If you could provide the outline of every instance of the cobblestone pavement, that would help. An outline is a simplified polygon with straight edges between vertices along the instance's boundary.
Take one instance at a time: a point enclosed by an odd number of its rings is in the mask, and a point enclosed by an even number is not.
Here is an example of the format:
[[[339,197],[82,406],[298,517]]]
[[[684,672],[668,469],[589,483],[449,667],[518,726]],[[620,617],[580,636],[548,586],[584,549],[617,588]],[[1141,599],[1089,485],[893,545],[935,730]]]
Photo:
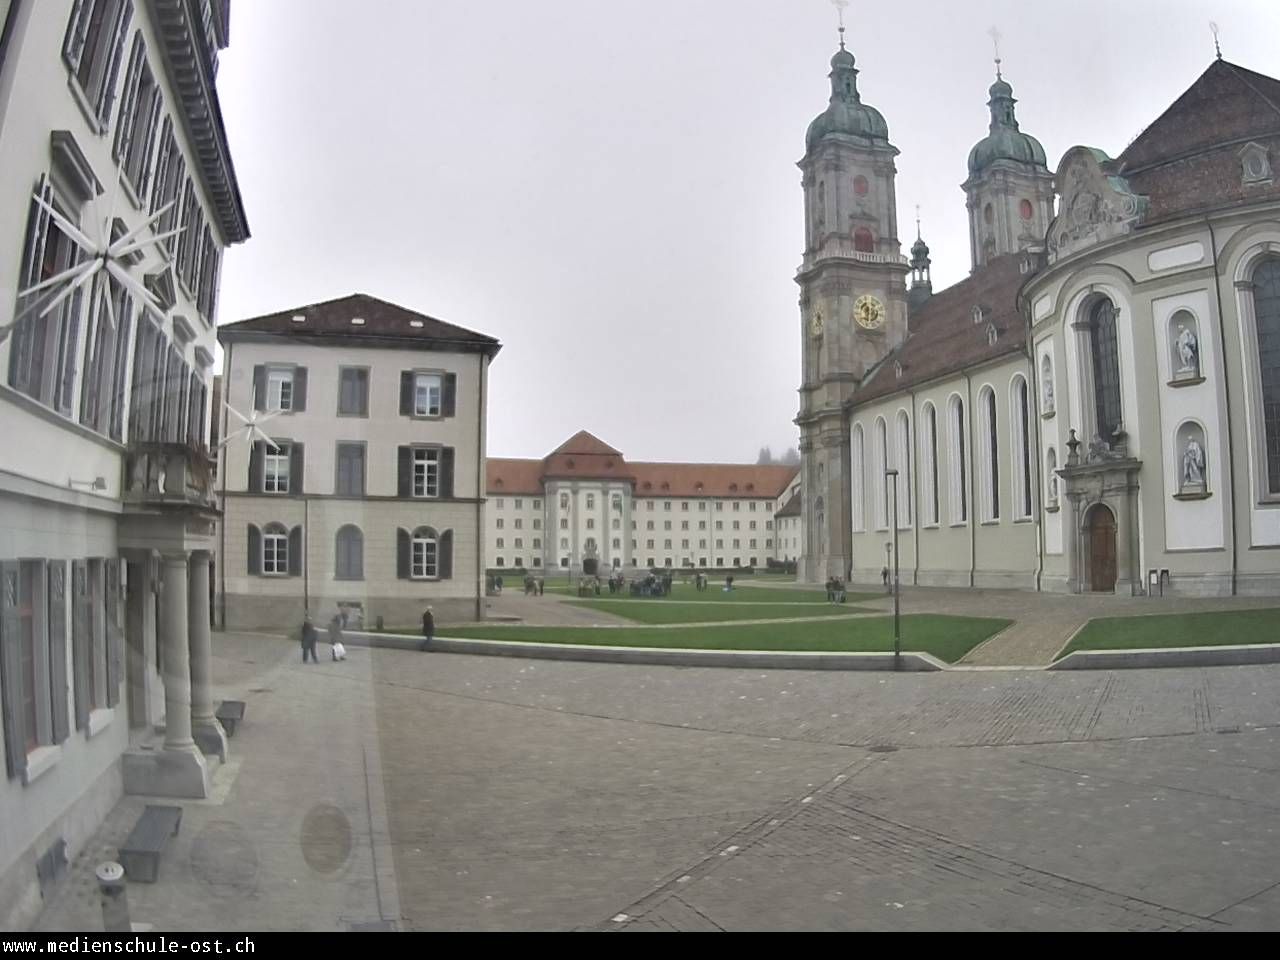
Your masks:
[[[249,700],[249,710],[214,799],[186,807],[182,835],[165,855],[159,884],[130,886],[134,916],[163,930],[344,929],[379,923],[420,930],[1089,929],[1280,929],[1280,666],[1102,672],[980,671],[899,675],[651,667],[474,657],[352,648],[347,663],[303,667],[294,645],[257,637],[215,635],[215,676],[221,692]],[[90,868],[127,832],[143,798],[125,798],[40,922],[42,930],[96,927]]]

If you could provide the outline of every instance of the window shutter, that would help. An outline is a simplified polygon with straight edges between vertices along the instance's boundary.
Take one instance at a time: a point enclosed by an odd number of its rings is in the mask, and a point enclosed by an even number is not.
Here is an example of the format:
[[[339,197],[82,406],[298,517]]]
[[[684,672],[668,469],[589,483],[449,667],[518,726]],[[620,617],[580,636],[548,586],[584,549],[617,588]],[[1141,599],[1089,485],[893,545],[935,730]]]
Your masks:
[[[72,565],[72,629],[74,712],[77,730],[87,728],[89,709],[89,676],[88,669],[91,655],[90,618],[90,602],[87,586],[87,566],[85,560],[73,560]]]
[[[440,497],[446,499],[451,499],[454,495],[455,448],[445,446],[441,451],[441,470]]]
[[[255,441],[250,449],[248,488],[250,492],[257,493],[264,492],[264,467],[265,445],[264,441]]]
[[[402,580],[410,578],[410,533],[400,527],[397,531],[397,577]]]
[[[413,414],[413,374],[410,370],[401,372],[400,391],[400,414],[405,417]]]
[[[295,577],[302,575],[303,563],[302,551],[303,543],[302,526],[295,526],[290,531],[288,541],[288,567],[289,575]]]
[[[117,78],[123,56],[124,42],[131,21],[133,9],[131,4],[122,4],[113,35],[110,65],[105,77],[101,101],[99,105],[99,119],[104,125],[108,125],[113,105]]]
[[[453,373],[447,373],[444,378],[442,404],[443,417],[454,417],[456,414],[456,405],[457,375]]]
[[[11,778],[21,777],[26,771],[26,738],[23,723],[23,707],[21,645],[19,641],[20,626],[18,608],[20,566],[15,560],[0,563],[0,652],[0,695],[2,699],[6,765],[7,775]]]
[[[121,677],[123,631],[120,619],[121,606],[120,599],[121,576],[119,559],[108,559],[105,563],[106,593],[105,597],[106,619],[107,663],[107,707],[115,707],[120,701],[119,689]]]
[[[397,471],[398,481],[398,497],[403,498],[409,498],[412,494],[412,452],[410,447],[401,445],[398,449],[398,467]]]
[[[439,578],[443,580],[453,579],[453,530],[443,532],[439,539],[439,548],[438,570]]]
[[[248,545],[246,570],[248,575],[262,575],[262,535],[260,529],[255,525],[249,524],[247,530],[247,539]]]
[[[67,658],[66,565],[64,560],[49,561],[47,576],[49,601],[48,620],[49,647],[51,678],[53,739],[55,744],[63,743],[69,736],[69,714]]]
[[[253,408],[257,411],[265,411],[267,407],[267,374],[265,365],[255,365],[253,376]]]
[[[304,444],[293,441],[290,445],[290,467],[289,494],[302,494],[304,490]]]
[[[292,401],[292,409],[296,412],[305,412],[306,407],[308,374],[307,367],[295,367],[294,375]]]

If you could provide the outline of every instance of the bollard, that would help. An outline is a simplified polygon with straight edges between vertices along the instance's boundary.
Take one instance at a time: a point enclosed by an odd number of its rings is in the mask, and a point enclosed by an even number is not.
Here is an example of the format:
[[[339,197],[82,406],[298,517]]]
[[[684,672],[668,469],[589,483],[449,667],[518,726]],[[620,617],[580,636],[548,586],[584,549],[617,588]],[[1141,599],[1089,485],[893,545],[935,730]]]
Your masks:
[[[104,932],[131,932],[131,926],[124,869],[119,863],[108,861],[99,865],[95,871],[101,893]]]

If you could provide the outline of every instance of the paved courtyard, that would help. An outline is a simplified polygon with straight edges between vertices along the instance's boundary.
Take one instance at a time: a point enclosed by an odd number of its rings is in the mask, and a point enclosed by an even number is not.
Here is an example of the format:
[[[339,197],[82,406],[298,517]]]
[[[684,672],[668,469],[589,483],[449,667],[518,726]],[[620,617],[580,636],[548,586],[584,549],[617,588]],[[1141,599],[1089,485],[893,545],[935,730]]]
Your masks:
[[[835,930],[1280,929],[1280,667],[1066,673],[997,669],[904,675],[744,671],[553,662],[355,649],[346,663],[303,667],[294,644],[264,636],[214,635],[219,692],[247,700],[248,712],[212,800],[187,804],[182,833],[165,855],[159,884],[130,886],[134,917],[161,928],[354,930],[380,924],[408,930]],[[96,927],[100,921],[88,872],[127,832],[145,799],[125,798],[40,924],[45,929]]]

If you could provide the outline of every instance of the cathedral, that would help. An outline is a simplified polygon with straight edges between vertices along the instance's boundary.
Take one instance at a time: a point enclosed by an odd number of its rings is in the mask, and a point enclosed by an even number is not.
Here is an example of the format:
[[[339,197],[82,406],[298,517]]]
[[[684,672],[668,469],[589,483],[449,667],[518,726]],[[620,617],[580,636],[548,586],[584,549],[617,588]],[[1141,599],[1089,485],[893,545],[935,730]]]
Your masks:
[[[801,167],[805,204],[805,252],[799,273],[802,349],[800,409],[804,543],[801,578],[815,583],[831,576],[876,583],[896,558],[903,584],[1015,588],[1058,592],[1213,596],[1280,593],[1280,179],[1280,81],[1219,58],[1115,159],[1094,146],[1072,146],[1051,171],[1042,145],[1019,126],[1013,87],[999,72],[989,90],[990,129],[969,152],[963,185],[970,228],[971,274],[946,290],[932,290],[929,249],[918,233],[907,258],[901,250],[895,191],[896,155],[885,118],[859,93],[855,58],[842,42],[831,62],[829,106],[809,125]]]

